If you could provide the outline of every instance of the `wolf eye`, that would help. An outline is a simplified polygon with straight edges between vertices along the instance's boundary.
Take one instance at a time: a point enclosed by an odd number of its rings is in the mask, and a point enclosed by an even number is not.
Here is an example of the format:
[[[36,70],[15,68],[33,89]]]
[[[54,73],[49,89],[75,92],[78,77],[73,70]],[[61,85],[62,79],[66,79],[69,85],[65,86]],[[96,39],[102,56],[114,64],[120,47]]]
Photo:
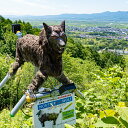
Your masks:
[[[63,32],[59,34],[61,35],[59,36],[64,37],[65,35],[65,33]]]
[[[51,38],[56,39],[60,36],[55,32],[53,31],[51,35]]]

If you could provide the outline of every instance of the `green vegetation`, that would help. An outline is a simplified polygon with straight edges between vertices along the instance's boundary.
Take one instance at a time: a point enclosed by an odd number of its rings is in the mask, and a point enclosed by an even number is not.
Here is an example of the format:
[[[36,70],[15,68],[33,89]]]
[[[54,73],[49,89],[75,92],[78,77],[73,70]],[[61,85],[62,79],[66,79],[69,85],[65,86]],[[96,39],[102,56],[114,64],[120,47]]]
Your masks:
[[[12,22],[12,21],[8,19],[4,19],[1,15],[0,17],[0,53],[4,54],[5,53],[10,55],[11,56],[15,56],[15,49],[17,37],[16,36],[11,30],[12,30],[12,26],[11,25],[16,23],[17,25],[17,23],[21,25],[23,35],[28,34],[26,33],[32,34],[39,35],[40,29],[36,28],[32,28],[31,24],[28,21],[27,23],[20,21],[22,20]]]
[[[20,127],[25,128],[32,128],[32,117],[25,116],[22,112],[23,111],[19,111],[16,116],[12,118],[12,117],[9,116],[10,111],[5,109],[3,109],[0,113],[0,128],[22,128]],[[23,112],[28,113],[28,111],[30,110],[26,110]],[[29,113],[30,115],[31,113],[32,112]]]
[[[83,93],[85,97],[85,100],[76,97],[76,104],[77,124],[73,126],[67,125],[66,124],[66,128],[86,128],[105,127],[128,128],[128,109],[127,105],[128,97],[128,59],[127,55],[124,56],[109,52],[106,49],[102,52],[97,52],[101,44],[105,45],[104,47],[108,46],[109,41],[113,43],[116,42],[120,42],[120,46],[123,46],[124,42],[123,40],[118,40],[96,39],[86,39],[74,38],[68,37],[68,41],[66,50],[63,56],[63,66],[65,74],[74,82]],[[31,80],[34,75],[34,66],[29,63],[25,63],[18,71],[14,77],[8,81],[4,87],[0,91],[0,128],[32,128],[32,118],[25,116],[20,110],[14,118],[9,118],[9,112],[12,108],[17,102],[23,94]],[[23,29],[22,30],[23,34],[29,33],[38,35],[40,30],[32,27],[30,23],[26,23],[21,21],[17,21],[13,22],[8,19],[4,19],[3,17],[0,17],[0,77],[0,81],[4,78],[10,66],[14,61],[15,53],[15,46],[17,38],[11,31],[11,23],[20,23]],[[52,88],[51,85],[59,85],[60,83],[55,79],[50,77],[43,86]],[[24,112],[31,114],[31,110],[24,106]]]
[[[79,42],[86,47],[91,47],[95,50],[97,51],[101,51],[105,49],[107,50],[110,49],[116,50],[114,49],[121,50],[127,50],[128,44],[128,40],[124,39],[117,39],[101,38],[84,38],[86,37],[82,38],[81,38],[77,36],[81,33],[79,32],[74,33],[76,32],[69,32],[68,36],[70,37],[71,34],[71,37],[76,41],[74,42]]]

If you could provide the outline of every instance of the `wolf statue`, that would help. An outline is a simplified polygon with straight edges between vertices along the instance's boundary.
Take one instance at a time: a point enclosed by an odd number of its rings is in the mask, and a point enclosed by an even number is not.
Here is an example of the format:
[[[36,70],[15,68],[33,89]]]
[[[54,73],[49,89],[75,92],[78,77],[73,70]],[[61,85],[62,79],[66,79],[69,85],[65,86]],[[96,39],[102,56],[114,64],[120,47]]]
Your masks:
[[[56,79],[64,85],[72,83],[64,74],[62,68],[62,54],[64,51],[67,41],[67,37],[65,33],[65,21],[64,21],[60,24],[62,25],[56,25],[50,26],[45,23],[43,23],[44,28],[41,31],[39,36],[32,35],[28,34],[17,40],[16,49],[16,59],[14,63],[12,65],[8,73],[12,76],[16,73],[19,67],[25,63],[23,62],[30,62],[34,65],[39,69],[34,77],[28,87],[28,90],[33,93],[36,92],[43,83],[48,77],[49,76],[55,77]]]

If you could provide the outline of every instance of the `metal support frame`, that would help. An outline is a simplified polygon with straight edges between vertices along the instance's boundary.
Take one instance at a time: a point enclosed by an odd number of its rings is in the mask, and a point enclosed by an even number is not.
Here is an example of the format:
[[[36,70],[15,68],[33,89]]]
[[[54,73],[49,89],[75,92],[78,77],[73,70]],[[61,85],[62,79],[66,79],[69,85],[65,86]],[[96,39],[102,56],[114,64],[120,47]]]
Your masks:
[[[33,102],[39,99],[43,99],[49,97],[53,97],[69,93],[75,92],[75,94],[79,97],[83,99],[84,97],[84,95],[78,90],[77,90],[75,85],[74,84],[74,83],[71,84],[59,86],[61,87],[58,89],[54,89],[50,91],[38,93],[36,94],[29,94],[28,90],[26,93],[26,95],[25,93],[22,97],[12,110],[10,114],[11,117],[14,117],[20,108],[27,102]]]
[[[11,77],[9,73],[7,73],[7,74],[1,82],[0,85],[0,90],[6,82],[7,82],[10,77]]]

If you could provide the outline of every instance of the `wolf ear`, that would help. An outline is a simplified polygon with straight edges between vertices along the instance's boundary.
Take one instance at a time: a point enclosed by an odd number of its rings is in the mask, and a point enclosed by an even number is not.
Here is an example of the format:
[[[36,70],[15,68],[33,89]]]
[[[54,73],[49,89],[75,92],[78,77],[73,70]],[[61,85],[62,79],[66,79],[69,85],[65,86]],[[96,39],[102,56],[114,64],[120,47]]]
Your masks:
[[[60,25],[64,32],[65,32],[65,21],[66,20],[62,21],[61,25]]]
[[[50,27],[45,23],[43,23],[44,28],[47,34],[49,34],[51,31]]]

